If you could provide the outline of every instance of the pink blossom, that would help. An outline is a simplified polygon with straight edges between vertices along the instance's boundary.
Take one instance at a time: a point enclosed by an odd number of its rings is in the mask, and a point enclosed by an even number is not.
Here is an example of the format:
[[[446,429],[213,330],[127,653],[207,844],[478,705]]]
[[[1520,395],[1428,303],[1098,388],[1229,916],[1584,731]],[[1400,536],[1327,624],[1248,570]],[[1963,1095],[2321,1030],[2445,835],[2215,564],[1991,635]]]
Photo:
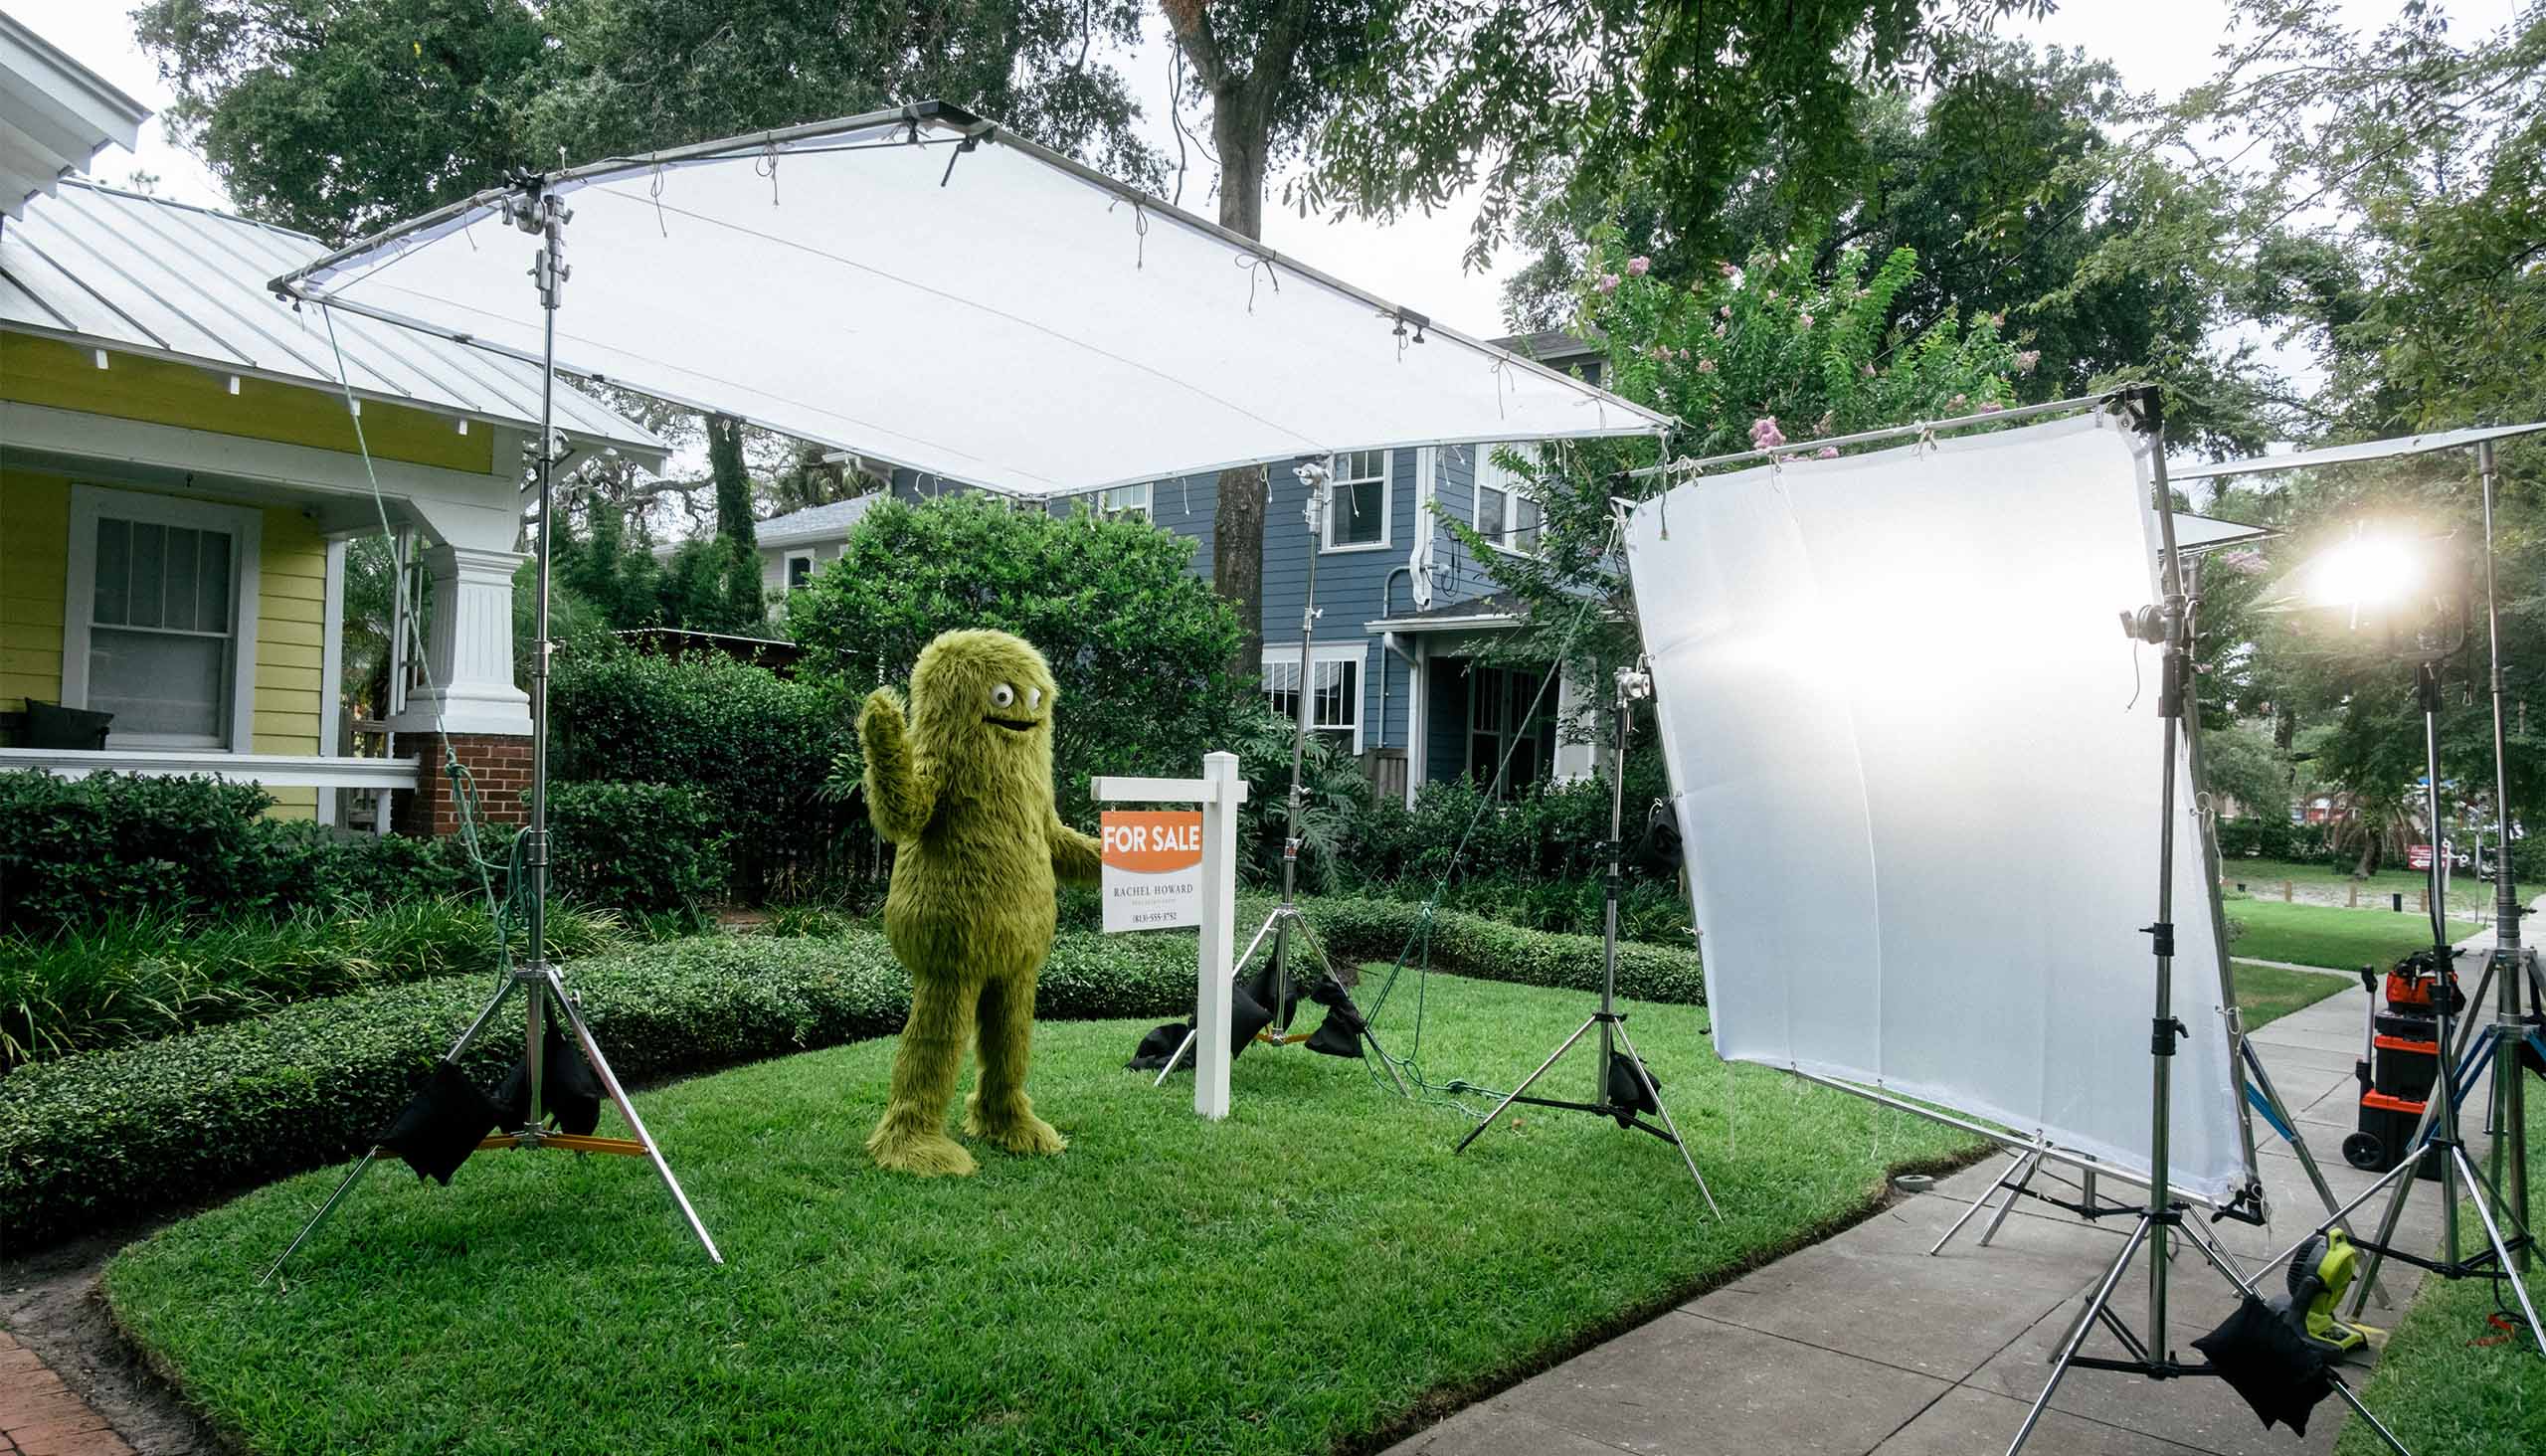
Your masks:
[[[1704,374],[1713,374],[1717,372],[1717,362],[1712,358],[1701,358],[1696,365],[1697,372]]]
[[[1814,425],[1814,435],[1827,435],[1834,425],[1835,411],[1827,411]]]
[[[1686,362],[1691,358],[1691,351],[1687,347],[1683,347],[1678,350],[1678,356],[1681,361]]]
[[[1731,310],[1728,304],[1719,306],[1719,317],[1728,318]]]
[[[1815,453],[1815,459],[1831,459],[1839,457],[1840,452],[1836,447],[1826,446]]]
[[[1963,393],[1956,393],[1947,403],[1950,408],[1961,408],[1967,404],[1967,395]]]
[[[1814,316],[1808,311],[1803,311],[1798,314],[1798,323],[1801,328],[1808,329],[1812,327],[1814,322]]]
[[[1649,272],[1651,265],[1650,257],[1638,256],[1629,260],[1625,266],[1625,271],[1628,276],[1643,276]]]
[[[1604,273],[1595,284],[1595,290],[1604,295],[1612,294],[1620,284],[1621,278],[1616,273]]]
[[[2020,373],[2031,374],[2040,362],[2041,351],[2037,349],[2018,352],[2015,356],[2015,363]]]
[[[1728,279],[1738,280],[1742,274],[1741,269],[1728,261],[1720,261],[1717,266],[1722,275]]]
[[[2005,322],[2005,314],[2002,310],[1991,315],[1991,323],[1993,328],[2003,329]]]
[[[1726,324],[1719,322],[1712,330],[1713,336],[1720,339],[1726,337],[1727,333],[1727,328]]]
[[[2002,411],[2005,407],[2003,403],[1994,400],[1984,402],[1978,406],[1978,413],[1985,414],[1992,414]]]
[[[1876,369],[1873,363],[1869,361],[1861,365],[1861,373],[1864,377],[1871,378],[1875,376]]]
[[[1780,429],[1774,416],[1762,416],[1755,420],[1749,432],[1753,447],[1760,450],[1771,450],[1786,443],[1786,438]]]
[[[1653,358],[1659,361],[1668,361],[1672,356],[1672,350],[1666,345],[1657,344],[1651,348],[1650,353]]]
[[[1764,297],[1768,300],[1773,301],[1778,297],[1778,291],[1772,288],[1765,291]]]

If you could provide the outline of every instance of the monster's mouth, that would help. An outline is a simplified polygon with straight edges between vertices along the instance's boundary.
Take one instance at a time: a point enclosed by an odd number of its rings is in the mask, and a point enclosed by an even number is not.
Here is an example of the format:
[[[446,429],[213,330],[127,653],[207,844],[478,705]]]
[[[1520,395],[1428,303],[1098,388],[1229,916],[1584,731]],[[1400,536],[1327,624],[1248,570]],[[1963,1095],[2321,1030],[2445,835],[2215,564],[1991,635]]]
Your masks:
[[[984,721],[1013,732],[1020,733],[1028,732],[1041,725],[1035,720],[1010,720],[989,715]]]

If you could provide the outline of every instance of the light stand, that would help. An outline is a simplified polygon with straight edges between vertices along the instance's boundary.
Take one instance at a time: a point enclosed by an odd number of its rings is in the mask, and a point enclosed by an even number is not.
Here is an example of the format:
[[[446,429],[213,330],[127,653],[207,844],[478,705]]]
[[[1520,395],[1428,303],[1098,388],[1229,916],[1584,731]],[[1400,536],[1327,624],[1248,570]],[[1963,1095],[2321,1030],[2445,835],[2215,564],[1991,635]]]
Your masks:
[[[602,1052],[559,969],[547,960],[545,934],[550,848],[547,824],[551,552],[554,520],[553,473],[558,454],[554,417],[556,313],[570,269],[563,260],[562,228],[572,213],[535,178],[503,208],[508,222],[542,240],[532,271],[544,321],[539,445],[536,455],[540,513],[537,548],[536,652],[532,665],[532,755],[529,825],[525,830],[524,870],[529,883],[527,962],[510,966],[492,998],[441,1060],[453,1069],[517,991],[525,997],[524,1114],[519,1128],[484,1138],[478,1148],[548,1149],[647,1158],[713,1263],[723,1264],[720,1253]],[[552,1132],[545,1127],[543,1060],[552,999],[608,1097],[635,1136],[631,1140]],[[259,1283],[270,1282],[351,1191],[385,1150],[372,1146],[269,1268]]]
[[[2172,498],[2167,479],[2161,392],[2144,386],[2122,396],[2136,406],[2149,443],[2152,503],[2161,531],[2163,602],[2125,616],[2133,637],[2163,646],[2158,703],[2163,745],[2156,920],[2143,931],[2150,935],[2156,976],[2151,1030],[2151,1122],[2148,1196],[2122,1246],[2065,1337],[2049,1377],[2007,1450],[2013,1456],[2028,1442],[2066,1375],[2074,1367],[2113,1370],[2157,1380],[2219,1374],[2214,1365],[2180,1363],[2171,1352],[2167,1316],[2170,1237],[2184,1238],[2247,1299],[2261,1299],[2258,1290],[2170,1187],[2171,1068],[2178,1041],[2189,1032],[2173,1013],[2174,870],[2178,777],[2187,702],[2193,695],[2192,649],[2194,602],[2188,593],[2174,527]],[[2144,1339],[2112,1309],[2111,1298],[2132,1261],[2153,1238],[2158,1242],[2147,1261],[2148,1301]],[[2330,1387],[2401,1456],[2406,1448],[2362,1403],[2338,1373],[2325,1371]],[[2088,1333],[2100,1322],[2126,1351],[2121,1359],[2081,1355]]]
[[[1322,458],[1297,462],[1292,473],[1308,488],[1304,519],[1310,537],[1305,585],[1280,900],[1233,963],[1233,972],[1240,975],[1270,936],[1273,1022],[1255,1034],[1258,1041],[1277,1047],[1311,1039],[1310,1034],[1291,1034],[1290,955],[1294,935],[1305,941],[1319,976],[1314,984],[1347,1004],[1329,1009],[1330,1016],[1346,1010],[1359,1025],[1358,1040],[1365,1042],[1401,1097],[1411,1094],[1343,982],[1296,900],[1296,874],[1307,794],[1303,779],[1306,744],[1312,729],[1316,678],[1314,652],[1317,568],[1324,546],[1333,493],[1332,470]],[[1198,1016],[1194,1028],[1182,1040],[1152,1085],[1159,1086],[1183,1063],[1202,1029]]]
[[[2521,1012],[2520,985],[2533,970],[2520,953],[2518,905],[2505,837],[2497,862],[2495,947],[2485,975],[2497,994],[2495,1018],[2477,1028],[2461,1053],[2452,1056],[2454,1003],[2445,975],[2434,996],[2442,1067],[2401,1162],[2355,1204],[2394,1184],[2377,1236],[2362,1246],[2368,1255],[2354,1315],[2390,1257],[2448,1278],[2499,1278],[2508,1284],[2539,1352],[2546,1355],[2546,1330],[2522,1278],[2533,1241],[2527,1208],[2525,1127],[2519,1060],[2523,1047],[2546,1057],[2546,1032]],[[2426,728],[2427,808],[2432,823],[2431,886],[2436,963],[2445,971],[2452,963],[2440,875],[2437,722],[2441,699],[2434,652],[2424,652],[2417,664],[2417,688]],[[2508,823],[2498,613],[2494,591],[2491,535],[2494,474],[2491,444],[2478,447],[2486,528],[2485,563],[2498,814],[2505,831]],[[2443,1258],[2431,1259],[2393,1245],[2395,1232],[2426,1157],[2440,1160],[2444,1233]],[[2460,1137],[2460,1105],[2489,1066],[2494,1071],[2494,1105],[2503,1127],[2493,1146],[2494,1167],[2510,1176],[2512,1194],[2479,1174]],[[2488,1247],[2471,1257],[2460,1257],[2460,1198],[2474,1207]]]
[[[1639,666],[1617,671],[1615,758],[1611,766],[1612,802],[1607,845],[1608,867],[1604,887],[1603,979],[1598,1008],[1459,1142],[1453,1153],[1463,1152],[1516,1103],[1597,1114],[1660,1139],[1678,1149],[1711,1213],[1722,1213],[1625,1026],[1626,1015],[1616,1009],[1615,993],[1621,866],[1623,784],[1632,724],[1632,704],[1652,696],[1652,677]],[[1599,1052],[1592,1102],[1529,1096],[1528,1091],[1596,1026]],[[1629,1070],[1633,1097],[1621,1097],[1615,1073],[1621,1065]],[[1661,1119],[1660,1127],[1646,1121],[1639,1114],[1648,1108]]]

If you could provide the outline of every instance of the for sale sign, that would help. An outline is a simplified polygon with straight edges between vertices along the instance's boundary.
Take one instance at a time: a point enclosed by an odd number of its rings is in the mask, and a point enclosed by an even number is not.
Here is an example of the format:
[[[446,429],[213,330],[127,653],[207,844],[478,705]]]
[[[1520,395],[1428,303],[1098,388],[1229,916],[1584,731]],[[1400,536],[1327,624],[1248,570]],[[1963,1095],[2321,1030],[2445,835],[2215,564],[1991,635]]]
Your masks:
[[[1108,812],[1101,815],[1103,930],[1108,933],[1199,925],[1202,907],[1202,812]]]

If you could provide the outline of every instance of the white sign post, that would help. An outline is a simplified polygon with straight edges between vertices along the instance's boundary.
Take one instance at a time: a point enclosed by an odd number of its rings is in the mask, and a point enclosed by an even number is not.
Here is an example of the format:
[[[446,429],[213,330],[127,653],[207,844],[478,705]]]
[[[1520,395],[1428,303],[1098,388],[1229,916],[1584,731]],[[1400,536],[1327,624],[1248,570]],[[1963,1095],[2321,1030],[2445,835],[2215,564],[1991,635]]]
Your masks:
[[[1197,970],[1194,1108],[1202,1118],[1225,1119],[1229,1109],[1234,932],[1237,808],[1248,796],[1234,753],[1218,752],[1205,755],[1203,778],[1096,777],[1091,794],[1098,803],[1175,803],[1199,805],[1202,812],[1201,897]]]

